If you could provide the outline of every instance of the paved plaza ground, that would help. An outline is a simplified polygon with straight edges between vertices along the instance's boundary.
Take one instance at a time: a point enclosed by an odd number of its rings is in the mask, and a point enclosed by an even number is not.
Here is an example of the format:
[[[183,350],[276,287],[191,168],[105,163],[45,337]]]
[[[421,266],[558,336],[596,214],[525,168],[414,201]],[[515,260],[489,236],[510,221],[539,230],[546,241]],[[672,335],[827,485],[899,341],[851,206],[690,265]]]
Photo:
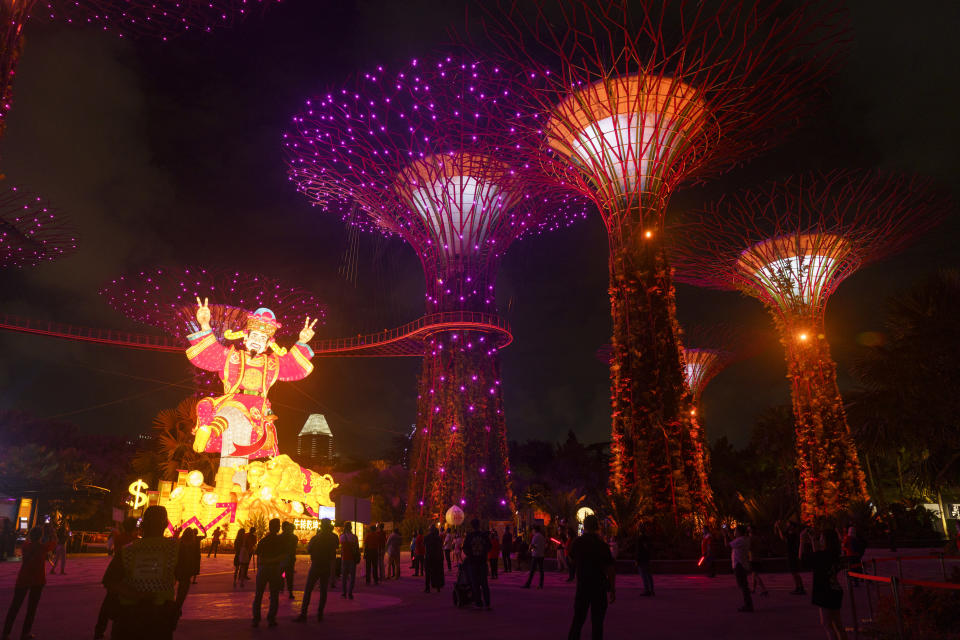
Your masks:
[[[217,560],[204,558],[199,583],[192,587],[176,637],[208,640],[262,638],[316,638],[321,636],[354,640],[453,637],[460,639],[525,638],[565,638],[571,617],[574,588],[560,573],[547,572],[544,590],[521,589],[527,573],[502,574],[491,585],[492,612],[453,608],[451,588],[456,572],[446,574],[447,583],[442,592],[423,593],[423,579],[412,577],[407,560],[403,565],[405,577],[377,587],[365,585],[360,577],[353,601],[341,599],[339,592],[331,591],[324,622],[316,623],[312,606],[310,621],[305,626],[290,622],[299,609],[301,591],[309,560],[305,555],[298,558],[294,600],[282,595],[278,629],[251,628],[252,582],[243,589],[232,588],[232,557],[222,555]],[[816,611],[807,597],[789,595],[792,584],[789,574],[764,574],[770,595],[755,597],[756,613],[737,613],[741,599],[732,576],[656,575],[656,598],[641,597],[642,586],[638,575],[617,575],[617,602],[607,610],[606,638],[706,639],[777,638],[801,640],[825,638]],[[49,575],[34,630],[39,640],[90,638],[104,590],[99,582],[108,561],[105,556],[76,556],[68,559],[67,575]],[[0,563],[0,616],[7,608],[19,562]],[[904,563],[909,577],[939,579],[939,562]],[[851,623],[846,598],[843,610],[848,627]],[[896,563],[884,563],[888,571],[896,571]],[[589,621],[584,629],[583,638],[590,638]],[[879,550],[866,557],[891,555]],[[13,637],[19,633],[22,610]],[[904,554],[917,555],[917,549]]]

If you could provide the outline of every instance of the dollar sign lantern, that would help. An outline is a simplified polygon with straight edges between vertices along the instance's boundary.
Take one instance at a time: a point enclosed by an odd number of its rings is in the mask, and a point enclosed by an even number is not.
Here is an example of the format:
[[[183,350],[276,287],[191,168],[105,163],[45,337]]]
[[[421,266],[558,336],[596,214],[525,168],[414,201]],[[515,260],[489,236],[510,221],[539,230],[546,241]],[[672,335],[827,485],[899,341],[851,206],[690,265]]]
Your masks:
[[[133,502],[132,507],[135,509],[141,509],[147,502],[147,496],[145,492],[148,488],[148,485],[142,479],[138,479],[131,484],[128,488],[129,492],[133,498]]]

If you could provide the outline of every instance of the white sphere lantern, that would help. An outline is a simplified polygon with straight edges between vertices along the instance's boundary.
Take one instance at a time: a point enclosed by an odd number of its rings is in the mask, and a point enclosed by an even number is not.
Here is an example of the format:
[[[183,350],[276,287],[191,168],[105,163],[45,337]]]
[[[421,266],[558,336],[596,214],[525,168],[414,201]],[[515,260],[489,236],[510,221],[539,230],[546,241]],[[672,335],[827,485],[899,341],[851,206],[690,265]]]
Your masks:
[[[450,507],[445,514],[445,521],[448,526],[458,526],[462,525],[465,519],[464,511],[458,506],[455,505]]]

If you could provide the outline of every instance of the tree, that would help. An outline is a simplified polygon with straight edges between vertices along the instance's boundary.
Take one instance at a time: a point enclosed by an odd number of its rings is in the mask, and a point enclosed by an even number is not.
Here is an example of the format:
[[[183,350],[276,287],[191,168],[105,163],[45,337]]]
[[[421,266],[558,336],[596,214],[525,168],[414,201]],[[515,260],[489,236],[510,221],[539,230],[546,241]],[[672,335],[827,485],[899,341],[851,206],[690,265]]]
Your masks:
[[[895,458],[898,469],[917,489],[921,497],[937,499],[943,509],[942,493],[960,470],[960,396],[956,391],[960,386],[960,335],[956,328],[956,319],[960,314],[960,271],[952,269],[933,274],[911,289],[888,300],[884,323],[885,339],[866,348],[856,363],[855,372],[863,388],[855,396],[853,411],[855,432],[867,452],[880,459]]]
[[[134,462],[134,468],[145,475],[155,470],[156,479],[175,480],[178,470],[200,470],[209,481],[216,475],[218,463],[214,457],[194,451],[193,446],[194,437],[192,432],[196,422],[196,398],[189,397],[181,401],[176,408],[162,410],[155,417],[152,424],[153,438],[151,442],[139,450]]]

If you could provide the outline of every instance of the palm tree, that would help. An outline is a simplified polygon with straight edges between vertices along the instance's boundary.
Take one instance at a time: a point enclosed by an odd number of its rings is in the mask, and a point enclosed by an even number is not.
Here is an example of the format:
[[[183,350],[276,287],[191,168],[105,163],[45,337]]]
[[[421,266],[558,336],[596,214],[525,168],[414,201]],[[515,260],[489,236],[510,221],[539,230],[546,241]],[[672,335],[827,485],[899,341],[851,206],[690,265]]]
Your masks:
[[[204,473],[205,478],[212,479],[215,475],[219,463],[210,454],[198,453],[193,450],[194,437],[192,432],[196,422],[196,398],[189,397],[181,401],[176,408],[161,410],[154,419],[152,426],[154,439],[156,443],[153,455],[163,479],[175,480],[178,470],[189,470],[198,469]],[[139,459],[141,463],[147,462],[148,453]]]

